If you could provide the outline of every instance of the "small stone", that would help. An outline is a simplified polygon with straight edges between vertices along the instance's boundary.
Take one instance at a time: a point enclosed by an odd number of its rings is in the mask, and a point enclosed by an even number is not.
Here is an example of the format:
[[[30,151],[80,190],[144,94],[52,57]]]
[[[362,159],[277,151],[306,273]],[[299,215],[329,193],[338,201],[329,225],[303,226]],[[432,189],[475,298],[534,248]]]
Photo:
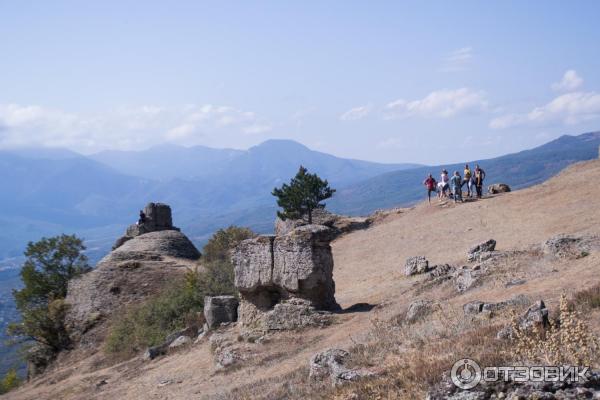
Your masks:
[[[187,336],[180,336],[172,342],[168,347],[172,349],[177,348],[188,344],[191,343],[191,338]]]

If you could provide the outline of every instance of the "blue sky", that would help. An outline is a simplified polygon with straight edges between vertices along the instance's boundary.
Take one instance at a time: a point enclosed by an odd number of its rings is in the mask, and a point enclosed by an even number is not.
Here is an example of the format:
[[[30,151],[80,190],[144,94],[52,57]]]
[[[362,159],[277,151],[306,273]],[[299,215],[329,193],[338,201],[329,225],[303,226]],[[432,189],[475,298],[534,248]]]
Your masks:
[[[600,129],[600,1],[490,2],[358,2],[350,1],[262,2],[42,1],[0,1],[0,146],[60,146],[86,153],[107,149],[140,149],[168,142],[184,145],[247,148],[270,138],[291,138],[315,149],[341,156],[387,162],[441,163],[494,156],[539,145],[563,134],[575,134]]]

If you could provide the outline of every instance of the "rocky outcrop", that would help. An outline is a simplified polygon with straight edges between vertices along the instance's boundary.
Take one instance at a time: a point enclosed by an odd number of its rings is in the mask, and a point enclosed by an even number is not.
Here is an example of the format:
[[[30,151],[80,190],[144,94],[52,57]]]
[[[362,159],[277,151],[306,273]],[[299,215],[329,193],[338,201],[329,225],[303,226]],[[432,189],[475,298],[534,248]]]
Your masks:
[[[491,194],[495,194],[511,192],[509,185],[502,183],[499,183],[488,186],[488,192]]]
[[[174,227],[172,223],[172,216],[170,206],[160,203],[148,203],[143,210],[145,217],[144,221],[138,221],[138,223],[130,225],[127,229],[125,234],[117,240],[113,246],[113,250],[118,248],[132,238],[151,232],[166,230],[174,230],[179,231],[179,228]]]
[[[543,330],[547,329],[549,326],[549,312],[543,300],[539,300],[532,305],[531,305],[523,315],[518,318],[517,323],[518,329],[524,332],[533,330],[536,327]],[[502,339],[512,338],[514,334],[512,326],[509,325],[500,330],[497,335],[497,338]]]
[[[335,288],[333,277],[333,259],[329,243],[336,236],[332,229],[319,225],[303,225],[282,236],[262,236],[244,241],[231,253],[235,268],[235,284],[241,295],[241,303],[239,309],[239,317],[243,326],[264,327],[266,313],[273,310],[278,316],[278,311],[274,310],[276,305],[286,300],[300,299],[305,302],[288,302],[280,309],[302,315],[309,310],[335,310],[340,308],[334,298]],[[298,309],[292,312],[292,308]]]
[[[348,382],[356,381],[361,378],[374,375],[374,372],[364,369],[352,369],[345,366],[348,360],[350,355],[347,351],[333,348],[313,355],[310,361],[310,369],[309,376],[311,380],[320,381],[329,379],[332,386],[338,386]]]
[[[164,288],[167,283],[180,276],[185,272],[190,260],[197,260],[201,254],[181,231],[165,228],[170,222],[170,208],[163,206],[148,214],[162,225],[155,225],[162,229],[132,237],[102,259],[93,270],[69,282],[66,300],[70,307],[65,319],[66,327],[72,340],[79,345],[94,347],[102,340],[104,334],[103,323],[108,317],[115,315],[117,310],[130,304],[140,302]]]
[[[223,323],[229,323],[237,321],[237,311],[239,302],[237,298],[233,296],[207,296],[204,300],[204,315],[208,328],[211,329],[218,327]]]
[[[429,261],[423,256],[414,256],[407,259],[405,263],[405,272],[404,270],[406,276],[410,276],[427,272],[430,270],[429,265]]]
[[[480,261],[481,255],[490,256],[486,253],[494,252],[496,246],[496,242],[493,238],[472,247],[468,250],[467,259],[469,262]]]
[[[338,215],[330,212],[324,209],[315,209],[312,214],[312,224],[326,226],[332,229],[335,236],[353,231],[367,228],[372,224],[372,219],[368,217],[353,217]],[[282,236],[287,234],[296,228],[302,226],[310,224],[306,215],[304,218],[296,220],[286,219],[288,220],[283,220],[277,216],[275,223],[275,236]]]

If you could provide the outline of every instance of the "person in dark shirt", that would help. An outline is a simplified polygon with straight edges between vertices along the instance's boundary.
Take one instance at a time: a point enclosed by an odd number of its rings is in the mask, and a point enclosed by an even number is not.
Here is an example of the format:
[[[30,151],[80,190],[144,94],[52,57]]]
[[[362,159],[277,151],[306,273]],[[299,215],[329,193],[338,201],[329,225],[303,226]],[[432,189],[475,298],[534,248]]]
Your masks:
[[[146,221],[146,216],[142,209],[139,213],[139,218],[138,225],[143,225]]]

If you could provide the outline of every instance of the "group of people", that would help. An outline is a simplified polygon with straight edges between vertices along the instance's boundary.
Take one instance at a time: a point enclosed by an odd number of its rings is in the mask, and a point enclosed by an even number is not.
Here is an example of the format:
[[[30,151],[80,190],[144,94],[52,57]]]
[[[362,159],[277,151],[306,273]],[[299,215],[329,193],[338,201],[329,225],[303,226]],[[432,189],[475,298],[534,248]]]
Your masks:
[[[467,185],[467,195],[469,198],[476,194],[477,198],[482,198],[483,185],[486,175],[484,170],[477,164],[474,171],[471,170],[467,163],[464,170],[463,176],[460,175],[459,171],[455,171],[452,176],[449,176],[448,171],[443,169],[441,173],[440,182],[436,181],[430,173],[423,183],[427,190],[428,201],[431,203],[431,193],[436,192],[440,200],[451,197],[455,202],[463,202],[463,187]]]

